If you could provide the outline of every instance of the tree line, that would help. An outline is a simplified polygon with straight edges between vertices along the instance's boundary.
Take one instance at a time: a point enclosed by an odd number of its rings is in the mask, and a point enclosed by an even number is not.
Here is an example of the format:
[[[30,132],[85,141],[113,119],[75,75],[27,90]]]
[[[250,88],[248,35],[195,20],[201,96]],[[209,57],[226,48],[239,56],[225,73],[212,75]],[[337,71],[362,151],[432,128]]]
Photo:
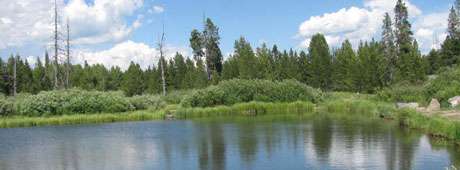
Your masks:
[[[160,56],[158,63],[144,70],[136,63],[131,62],[127,70],[123,71],[119,66],[108,68],[101,64],[89,65],[86,61],[83,65],[77,64],[54,64],[46,52],[43,63],[38,57],[33,69],[27,61],[18,56],[12,56],[6,61],[0,60],[0,92],[9,95],[13,95],[15,91],[23,93],[37,93],[41,91],[56,89],[55,81],[68,82],[68,88],[75,87],[84,89],[105,91],[122,90],[129,96],[146,93],[163,93],[163,76],[165,79],[164,84],[167,91],[202,88],[220,81],[237,78],[244,79],[264,79],[277,81],[287,79],[294,79],[316,88],[331,90],[371,93],[378,89],[402,82],[419,83],[425,80],[427,75],[434,74],[442,68],[457,65],[460,61],[460,0],[456,0],[455,4],[450,11],[448,23],[448,35],[441,49],[433,49],[428,55],[422,55],[412,31],[408,16],[407,7],[403,0],[398,0],[394,10],[395,15],[393,19],[386,13],[382,22],[382,37],[380,41],[373,40],[360,42],[356,52],[350,42],[346,39],[340,47],[331,50],[323,34],[316,34],[311,39],[308,50],[304,51],[288,50],[280,50],[276,45],[269,47],[264,44],[254,49],[243,36],[234,42],[234,53],[224,60],[219,46],[220,42],[219,29],[209,18],[204,21],[204,30],[192,30],[190,37],[190,46],[193,51],[193,56],[187,57],[179,53],[170,59]],[[66,76],[54,76],[69,74]]]

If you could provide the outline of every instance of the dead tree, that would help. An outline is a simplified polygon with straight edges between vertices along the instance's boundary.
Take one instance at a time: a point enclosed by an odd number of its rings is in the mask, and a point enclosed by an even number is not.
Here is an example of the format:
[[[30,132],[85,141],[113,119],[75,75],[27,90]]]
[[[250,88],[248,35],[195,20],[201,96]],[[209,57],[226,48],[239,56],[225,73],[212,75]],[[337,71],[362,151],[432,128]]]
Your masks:
[[[67,18],[66,27],[66,34],[67,32],[66,41],[66,56],[65,73],[65,89],[70,88],[70,74],[71,70],[70,55],[70,30],[69,21]]]
[[[166,84],[164,68],[164,62],[163,64],[164,56],[164,43],[165,39],[164,24],[163,26],[163,30],[161,36],[157,45],[158,45],[159,50],[160,54],[160,58],[159,63],[161,71],[162,85],[163,95],[166,96]]]
[[[55,50],[53,66],[54,70],[54,89],[58,89],[59,88],[58,77],[58,62],[59,48],[58,39],[59,41],[58,24],[58,13],[57,4],[57,0],[55,0],[54,5],[55,5],[54,8],[54,50]]]
[[[13,96],[16,96],[17,94],[17,58],[19,57],[13,57]]]

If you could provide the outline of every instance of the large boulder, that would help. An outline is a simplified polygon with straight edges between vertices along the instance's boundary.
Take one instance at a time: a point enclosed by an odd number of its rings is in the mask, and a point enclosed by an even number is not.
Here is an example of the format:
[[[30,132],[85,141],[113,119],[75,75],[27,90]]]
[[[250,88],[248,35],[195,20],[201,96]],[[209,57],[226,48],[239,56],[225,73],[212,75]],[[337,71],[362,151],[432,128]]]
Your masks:
[[[396,103],[397,108],[400,109],[406,108],[413,109],[417,109],[419,106],[419,104],[414,102],[412,103]]]
[[[432,99],[430,103],[427,108],[427,111],[439,111],[441,110],[441,106],[438,100],[436,99]]]
[[[447,101],[451,104],[451,107],[456,107],[460,105],[460,96],[456,96],[451,98]]]

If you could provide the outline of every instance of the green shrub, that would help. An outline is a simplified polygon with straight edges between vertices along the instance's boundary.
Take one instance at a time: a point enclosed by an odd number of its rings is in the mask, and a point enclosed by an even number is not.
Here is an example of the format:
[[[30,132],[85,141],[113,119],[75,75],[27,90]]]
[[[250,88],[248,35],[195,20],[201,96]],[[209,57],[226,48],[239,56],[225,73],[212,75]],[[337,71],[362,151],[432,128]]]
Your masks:
[[[180,104],[183,98],[188,95],[192,93],[192,91],[190,90],[178,90],[174,91],[168,92],[166,96],[161,96],[161,99],[167,103],[168,104]]]
[[[129,98],[129,102],[134,106],[136,110],[140,110],[147,109],[157,110],[165,107],[166,105],[166,104],[159,96],[155,95],[144,95],[140,96],[134,96]]]
[[[32,95],[26,98],[18,99],[16,100],[17,110],[18,114],[28,116],[60,115],[65,114],[99,113],[102,112],[123,112],[135,109],[124,95],[120,92],[106,92],[88,91],[73,89],[71,90],[63,90],[43,92],[36,95]]]
[[[316,102],[320,100],[322,96],[321,91],[313,88],[294,80],[288,80],[276,82],[265,80],[243,80],[235,79],[220,82],[218,85],[211,86],[205,89],[195,91],[195,92],[185,97],[182,102],[182,105],[188,107],[207,107],[221,105],[232,105],[238,103],[254,101],[269,102],[284,102],[303,101]]]
[[[405,83],[401,83],[403,84],[397,84],[386,88],[382,90],[377,93],[378,98],[384,101],[391,102],[417,102],[423,104],[427,103],[428,99],[429,100],[425,93],[424,86],[420,85],[412,85]]]
[[[11,98],[8,98],[2,95],[0,95],[0,116],[9,116],[13,114],[14,114],[14,103]]]
[[[430,81],[429,82],[426,87],[426,91],[427,95],[431,97],[436,98],[440,101],[443,106],[447,106],[448,104],[448,99],[452,97],[460,95],[460,67],[456,67],[458,68],[452,68],[442,72],[434,79]]]

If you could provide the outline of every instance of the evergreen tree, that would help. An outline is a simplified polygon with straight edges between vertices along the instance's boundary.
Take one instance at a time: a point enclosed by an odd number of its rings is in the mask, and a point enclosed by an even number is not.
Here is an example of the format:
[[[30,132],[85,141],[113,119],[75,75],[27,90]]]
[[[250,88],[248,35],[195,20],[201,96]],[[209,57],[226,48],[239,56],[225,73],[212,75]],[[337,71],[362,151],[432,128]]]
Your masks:
[[[342,47],[336,51],[336,57],[334,66],[334,77],[335,87],[334,89],[338,90],[342,90],[349,91],[353,90],[354,82],[354,77],[357,60],[351,44],[351,43],[347,40],[342,43]]]
[[[149,67],[145,72],[146,83],[146,92],[150,94],[157,94],[161,92],[161,84],[158,82],[161,82],[161,75],[160,70],[155,68],[155,66],[151,67]]]
[[[32,85],[29,84],[32,82],[33,82],[33,75],[32,70],[30,66],[26,60],[21,60],[19,56],[17,56],[18,60],[17,73],[17,80],[18,88],[17,86],[18,92],[27,93],[33,93],[34,91],[34,89]]]
[[[299,55],[299,59],[300,81],[306,84],[308,84],[310,80],[312,75],[310,71],[310,59],[308,55],[303,51],[301,51]]]
[[[174,58],[174,65],[172,69],[174,70],[174,73],[173,82],[176,89],[183,89],[186,83],[184,81],[187,70],[187,68],[184,57],[179,53],[176,53],[175,57]]]
[[[192,59],[191,58],[187,58],[185,62],[185,67],[186,69],[182,87],[184,89],[190,89],[194,88],[194,76],[196,71],[194,63]]]
[[[262,44],[262,46],[255,51],[257,51],[256,53],[258,61],[258,65],[257,67],[259,75],[257,76],[264,79],[273,80],[275,79],[274,72],[274,61],[271,55],[271,53],[270,49],[267,48],[266,44]]]
[[[34,89],[34,93],[37,93],[43,90],[47,90],[48,89],[47,84],[49,81],[48,77],[46,75],[46,70],[42,63],[42,62],[37,56],[35,67],[33,71],[34,85],[33,84]]]
[[[452,7],[449,14],[448,23],[448,36],[453,39],[460,39],[460,19],[458,15],[458,14],[454,8],[455,7]]]
[[[123,80],[123,72],[122,72],[120,67],[116,66],[112,66],[108,74],[106,88],[106,90],[111,91],[115,91],[120,89],[122,80]]]
[[[206,87],[208,83],[207,82],[207,74],[203,60],[199,59],[198,59],[194,62],[196,62],[196,68],[195,72],[194,85],[195,88],[202,88]]]
[[[331,59],[332,61],[331,55],[329,51],[329,47],[324,36],[321,34],[317,34],[312,37],[309,48],[309,53],[311,56],[311,68],[312,78],[311,85],[314,87],[320,88],[324,90],[329,90],[331,86]]]
[[[224,62],[223,67],[222,78],[223,80],[227,80],[237,78],[240,76],[239,69],[239,61],[236,57],[232,56],[228,56],[230,57]]]
[[[427,73],[430,74],[435,74],[437,70],[441,69],[442,63],[441,57],[438,51],[434,49],[433,48],[425,58],[426,59],[429,66],[428,65]]]
[[[257,65],[257,60],[250,44],[242,37],[237,41],[235,41],[234,47],[235,49],[233,58],[234,57],[237,61],[238,65],[237,69],[238,67],[239,78],[246,79],[253,79],[257,77],[257,70],[256,63]]]
[[[143,71],[141,69],[140,65],[133,62],[131,62],[129,67],[128,69],[123,76],[122,89],[124,91],[127,96],[139,95],[143,93],[144,91]]]
[[[6,66],[3,60],[0,57],[0,93],[4,94],[8,94],[8,90],[7,81],[8,83],[7,75]]]
[[[454,7],[452,7],[449,14],[448,23],[448,35],[445,41],[443,42],[441,50],[441,54],[440,54],[442,62],[442,66],[450,66],[458,64],[460,61],[460,15],[459,11],[460,5],[460,0],[456,0]]]
[[[384,65],[386,66],[384,75],[383,76],[383,81],[385,85],[390,85],[393,80],[395,72],[397,61],[397,54],[395,44],[395,40],[392,21],[391,22],[391,18],[387,12],[383,21],[383,23],[382,30],[383,28],[382,37],[382,43],[383,53],[385,57]]]

